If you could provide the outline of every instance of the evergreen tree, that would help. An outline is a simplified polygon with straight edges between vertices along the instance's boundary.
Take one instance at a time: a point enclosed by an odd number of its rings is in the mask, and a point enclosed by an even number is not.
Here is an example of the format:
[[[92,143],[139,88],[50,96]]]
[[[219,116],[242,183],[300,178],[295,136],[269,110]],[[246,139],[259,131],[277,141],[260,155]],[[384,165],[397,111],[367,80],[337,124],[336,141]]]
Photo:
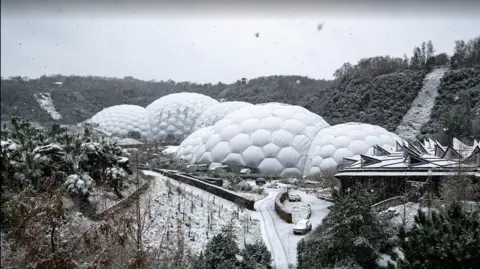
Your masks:
[[[271,255],[263,241],[258,241],[253,244],[245,244],[245,248],[242,252],[243,259],[242,264],[242,269],[256,269],[269,268],[271,261]]]
[[[381,220],[371,212],[371,202],[366,193],[357,189],[354,193],[336,200],[335,204],[330,209],[330,213],[324,220],[320,228],[315,231],[311,236],[304,239],[298,244],[298,268],[327,268],[342,264],[349,268],[359,267],[368,268],[378,268],[377,261],[380,257],[381,253],[384,255],[390,254],[392,261],[398,260],[398,256],[392,252],[395,243],[392,237],[395,233]]]
[[[415,218],[415,224],[411,231],[406,231],[402,228],[399,235],[406,259],[400,263],[402,268],[422,269],[433,268],[443,269],[452,268],[464,269],[471,268],[477,268],[480,263],[480,225],[476,217],[464,213],[459,204],[453,204],[446,213],[438,213],[434,211],[429,215],[420,210]]]
[[[237,259],[236,255],[240,253],[239,249],[234,239],[234,235],[230,232],[223,232],[214,236],[206,245],[203,253],[197,263],[197,268],[207,269],[240,268],[240,263]]]

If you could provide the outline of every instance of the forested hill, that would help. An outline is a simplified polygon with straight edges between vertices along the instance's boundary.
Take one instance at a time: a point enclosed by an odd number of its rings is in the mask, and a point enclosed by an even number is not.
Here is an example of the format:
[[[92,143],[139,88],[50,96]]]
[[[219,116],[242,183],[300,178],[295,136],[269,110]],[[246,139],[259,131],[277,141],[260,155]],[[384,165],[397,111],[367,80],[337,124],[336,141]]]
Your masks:
[[[372,57],[360,60],[357,64],[346,63],[334,73],[335,81],[317,80],[299,76],[278,76],[260,77],[242,82],[241,78],[234,84],[200,84],[185,82],[163,81],[144,81],[130,77],[120,78],[65,76],[43,76],[37,79],[14,77],[1,80],[1,121],[9,120],[13,116],[20,116],[30,120],[45,123],[53,122],[71,124],[80,122],[109,106],[121,104],[131,104],[146,106],[154,100],[170,93],[183,92],[195,92],[204,94],[219,100],[234,101],[246,101],[251,103],[280,102],[303,106],[322,116],[331,124],[353,121],[375,124],[382,126],[393,132],[421,88],[425,74],[437,66],[450,65],[452,70],[446,73],[439,91],[439,100],[434,107],[431,121],[422,130],[424,134],[436,134],[437,138],[445,135],[445,124],[450,124],[448,134],[463,129],[461,136],[471,138],[480,134],[480,127],[475,119],[480,118],[478,96],[479,74],[480,36],[470,41],[456,41],[454,54],[450,57],[444,53],[436,55],[431,41],[413,49],[413,57],[394,58],[387,56]],[[49,93],[54,107],[63,118],[56,120],[37,102],[39,93]],[[444,112],[454,110],[468,114],[468,120],[464,120],[460,123],[454,120],[454,115]],[[468,99],[468,109],[459,110],[463,103],[456,102],[450,105],[449,99],[461,97],[462,101]],[[448,91],[452,86],[455,90],[455,96]]]

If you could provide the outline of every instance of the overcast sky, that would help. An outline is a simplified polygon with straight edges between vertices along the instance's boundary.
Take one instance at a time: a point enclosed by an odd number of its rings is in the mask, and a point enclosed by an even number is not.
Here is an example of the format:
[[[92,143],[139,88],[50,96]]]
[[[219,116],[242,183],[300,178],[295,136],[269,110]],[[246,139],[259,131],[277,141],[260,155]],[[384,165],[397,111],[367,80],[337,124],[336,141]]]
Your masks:
[[[383,55],[401,57],[405,53],[410,57],[414,46],[420,45],[422,41],[432,40],[438,52],[452,53],[455,40],[462,39],[466,40],[480,35],[480,4],[469,1],[453,1],[455,5],[440,1],[428,2],[432,7],[409,2],[399,5],[362,0],[360,4],[353,5],[341,0],[316,4],[298,1],[295,5],[284,2],[276,3],[264,1],[262,5],[241,1],[226,0],[231,5],[223,5],[210,1],[201,5],[196,1],[190,1],[183,4],[141,2],[136,4],[128,4],[121,0],[113,4],[104,2],[93,4],[60,4],[54,1],[46,1],[40,4],[29,1],[2,1],[1,14],[1,77],[18,76],[38,77],[45,74],[90,75],[117,77],[131,76],[141,79],[167,80],[218,83],[231,83],[243,77],[250,78],[271,75],[301,75],[310,77],[331,79],[334,71],[346,62],[356,63],[361,58]],[[321,30],[317,27],[319,23],[323,23]]]

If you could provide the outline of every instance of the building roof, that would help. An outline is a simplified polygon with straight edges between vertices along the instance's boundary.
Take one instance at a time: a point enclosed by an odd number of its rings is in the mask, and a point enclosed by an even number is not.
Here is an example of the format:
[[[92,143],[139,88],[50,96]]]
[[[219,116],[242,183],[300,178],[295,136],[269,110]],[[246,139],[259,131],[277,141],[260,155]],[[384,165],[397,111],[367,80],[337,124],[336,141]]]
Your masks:
[[[480,177],[480,147],[475,140],[473,146],[467,146],[455,138],[452,147],[446,147],[435,141],[429,139],[421,143],[397,143],[395,150],[383,148],[379,146],[375,146],[373,155],[361,155],[357,158],[345,158],[344,163],[346,164],[336,175],[335,177],[356,176],[446,176],[458,173]]]

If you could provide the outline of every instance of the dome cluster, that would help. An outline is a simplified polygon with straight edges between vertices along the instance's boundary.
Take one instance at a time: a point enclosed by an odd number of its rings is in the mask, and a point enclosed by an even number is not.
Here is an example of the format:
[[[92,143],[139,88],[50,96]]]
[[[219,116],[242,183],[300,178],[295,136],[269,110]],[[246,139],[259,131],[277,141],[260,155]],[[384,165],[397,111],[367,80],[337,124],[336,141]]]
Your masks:
[[[266,175],[293,176],[309,176],[334,170],[343,163],[343,158],[372,153],[374,144],[384,147],[395,147],[395,141],[401,141],[399,137],[379,126],[359,123],[348,123],[331,126],[320,116],[302,107],[278,103],[259,104],[255,105],[243,102],[219,102],[207,96],[195,93],[176,93],[159,98],[145,108],[133,105],[119,105],[103,109],[88,121],[96,124],[98,129],[108,134],[123,137],[140,138],[150,140],[171,140],[182,141],[175,154],[174,159],[187,163],[224,164],[239,167],[247,167]]]
[[[207,163],[218,163],[256,168],[260,173],[285,176],[294,176],[302,174],[310,143],[320,129],[329,126],[321,117],[302,107],[273,103],[249,106],[229,114],[208,129],[204,129],[191,135],[193,139],[186,139],[179,148],[187,148],[191,150],[178,151],[176,157],[192,162]],[[196,148],[191,145],[200,142],[200,146]]]

